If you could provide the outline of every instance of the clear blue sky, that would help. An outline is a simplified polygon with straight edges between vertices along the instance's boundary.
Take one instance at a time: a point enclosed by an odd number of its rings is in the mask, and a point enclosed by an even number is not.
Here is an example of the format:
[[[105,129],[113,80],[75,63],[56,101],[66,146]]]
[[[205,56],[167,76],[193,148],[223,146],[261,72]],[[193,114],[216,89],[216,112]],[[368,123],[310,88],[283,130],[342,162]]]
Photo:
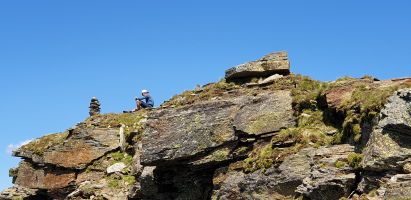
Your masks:
[[[240,64],[262,58],[266,54],[287,49],[292,72],[309,76],[317,80],[328,81],[347,75],[359,78],[366,74],[383,79],[411,76],[411,1],[353,1],[302,1],[228,1],[215,0],[207,1],[144,1],[134,0],[112,1],[105,0],[69,1],[41,0],[2,0],[0,4],[0,80],[1,94],[0,103],[2,114],[0,118],[1,147],[0,190],[13,186],[7,172],[9,168],[17,166],[20,159],[11,157],[7,147],[16,146],[25,141],[51,133],[62,132],[88,117],[88,106],[92,97],[97,97],[101,103],[102,113],[119,112],[135,107],[134,99],[142,89],[147,89],[155,99],[156,106],[187,89],[194,89],[196,85],[219,81],[225,74],[225,70]]]

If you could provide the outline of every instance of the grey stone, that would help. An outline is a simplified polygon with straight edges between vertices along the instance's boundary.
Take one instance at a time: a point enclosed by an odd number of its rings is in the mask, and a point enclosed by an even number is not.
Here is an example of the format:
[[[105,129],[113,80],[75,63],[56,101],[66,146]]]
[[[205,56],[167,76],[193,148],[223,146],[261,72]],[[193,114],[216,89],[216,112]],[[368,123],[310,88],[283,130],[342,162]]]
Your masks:
[[[383,116],[380,122],[379,126],[387,130],[391,130],[402,133],[406,134],[411,135],[411,89],[403,89],[395,92],[394,91],[394,95],[387,100],[388,102],[384,108],[381,112]]]
[[[107,168],[107,173],[109,174],[117,172],[121,172],[123,169],[127,167],[123,162],[119,162],[121,163],[116,163]]]
[[[371,134],[363,153],[363,160],[362,164],[364,169],[371,171],[386,171],[391,170],[402,171],[405,164],[411,161],[411,122],[410,118],[411,114],[411,105],[409,97],[411,92],[411,89],[404,89],[394,92],[392,97],[388,98],[387,104],[385,104],[384,109],[381,111],[382,115],[381,119],[378,125]]]
[[[290,73],[290,63],[288,60],[287,51],[281,51],[283,52],[278,52],[266,55],[262,59],[242,64],[232,68],[226,70],[225,73],[226,73],[225,78],[229,80],[232,79],[248,77],[258,77],[258,76],[262,77],[271,75],[276,74],[282,74],[286,75]]]

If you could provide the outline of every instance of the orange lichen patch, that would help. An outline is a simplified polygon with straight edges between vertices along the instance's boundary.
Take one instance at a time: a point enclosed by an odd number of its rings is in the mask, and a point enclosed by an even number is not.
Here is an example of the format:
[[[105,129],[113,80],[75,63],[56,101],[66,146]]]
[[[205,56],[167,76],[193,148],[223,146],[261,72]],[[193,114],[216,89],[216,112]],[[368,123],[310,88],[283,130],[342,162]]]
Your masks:
[[[60,144],[53,147],[53,149],[47,150],[44,154],[44,159],[45,163],[53,164],[59,167],[74,168],[79,169],[83,169],[94,160],[98,159],[100,157],[105,155],[108,151],[113,150],[117,148],[119,144],[117,138],[117,131],[110,131],[106,129],[95,129],[86,133],[82,132],[87,140],[69,139]]]
[[[76,179],[75,177],[75,173],[74,172],[70,173],[60,172],[62,171],[59,171],[55,172],[47,173],[44,180],[44,189],[50,189],[63,188],[69,186],[69,182],[70,183]]]
[[[70,151],[56,152],[46,152],[45,157],[45,161],[48,163],[52,163],[59,167],[76,168],[85,168],[86,165],[97,158],[104,155],[105,151],[100,151],[93,149],[93,147],[89,144],[85,144],[84,141],[78,142],[73,141],[74,144],[70,144],[68,145],[72,145],[72,149]]]
[[[350,84],[352,85],[338,87],[334,88],[331,90],[327,91],[326,95],[327,99],[328,106],[331,108],[337,108],[340,104],[346,100],[350,99],[352,96],[353,91],[356,89],[356,85],[354,84]]]
[[[75,181],[76,177],[75,172],[69,170],[53,169],[38,169],[28,162],[22,161],[19,166],[19,170],[17,178],[15,183],[21,186],[29,188],[48,189],[56,189],[61,188],[68,187],[71,182]]]

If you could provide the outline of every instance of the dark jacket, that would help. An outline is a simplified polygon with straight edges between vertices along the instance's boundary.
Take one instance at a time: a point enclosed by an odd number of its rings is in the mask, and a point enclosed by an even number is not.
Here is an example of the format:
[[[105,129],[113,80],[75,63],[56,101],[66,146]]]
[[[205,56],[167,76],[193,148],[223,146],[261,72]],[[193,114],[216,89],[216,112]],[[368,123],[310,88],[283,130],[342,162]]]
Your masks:
[[[143,100],[145,99],[147,104],[152,107],[154,106],[154,100],[153,98],[150,94],[146,94],[146,95],[140,98],[137,98],[142,101]]]

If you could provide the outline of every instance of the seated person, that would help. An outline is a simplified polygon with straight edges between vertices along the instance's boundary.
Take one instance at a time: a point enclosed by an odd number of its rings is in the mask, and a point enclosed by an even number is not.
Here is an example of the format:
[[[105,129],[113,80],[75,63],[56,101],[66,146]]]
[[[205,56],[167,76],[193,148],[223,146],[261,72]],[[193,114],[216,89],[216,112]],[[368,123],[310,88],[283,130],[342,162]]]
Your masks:
[[[145,108],[150,107],[151,109],[154,105],[154,100],[152,96],[151,96],[147,90],[142,90],[142,96],[144,96],[140,98],[136,97],[135,99],[137,102],[137,108],[130,111],[123,111],[123,113],[130,113],[135,112],[141,109],[141,108]],[[145,99],[145,102],[141,101]]]

